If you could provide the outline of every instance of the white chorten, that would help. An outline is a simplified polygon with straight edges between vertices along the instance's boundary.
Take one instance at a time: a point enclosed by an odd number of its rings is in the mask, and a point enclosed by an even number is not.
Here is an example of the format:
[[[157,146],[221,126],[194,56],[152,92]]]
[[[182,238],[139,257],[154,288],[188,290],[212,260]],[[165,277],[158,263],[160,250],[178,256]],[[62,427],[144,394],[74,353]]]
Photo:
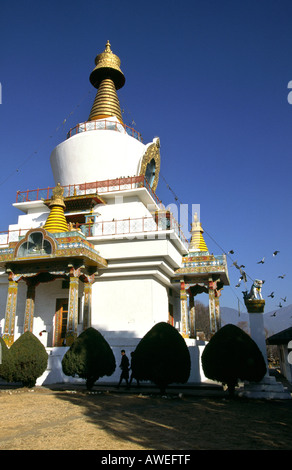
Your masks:
[[[63,376],[60,364],[67,347],[82,330],[91,325],[103,334],[113,349],[119,362],[121,346],[130,352],[155,323],[162,321],[169,322],[180,330],[181,326],[179,286],[172,284],[176,270],[181,266],[182,256],[188,252],[188,244],[171,214],[163,208],[155,193],[160,172],[160,142],[158,137],[148,144],[143,143],[140,134],[123,123],[117,92],[125,83],[119,60],[107,42],[105,51],[96,57],[94,69],[89,80],[98,90],[87,121],[77,124],[75,128],[68,131],[67,138],[52,151],[50,160],[56,187],[45,191],[39,190],[19,191],[14,206],[22,211],[17,223],[9,226],[8,232],[0,238],[0,264],[3,272],[0,278],[0,299],[1,307],[0,326],[3,337],[9,346],[26,330],[32,331],[45,345],[50,353],[49,367],[38,383],[47,383],[72,380]],[[116,373],[106,380],[117,381],[118,367]]]

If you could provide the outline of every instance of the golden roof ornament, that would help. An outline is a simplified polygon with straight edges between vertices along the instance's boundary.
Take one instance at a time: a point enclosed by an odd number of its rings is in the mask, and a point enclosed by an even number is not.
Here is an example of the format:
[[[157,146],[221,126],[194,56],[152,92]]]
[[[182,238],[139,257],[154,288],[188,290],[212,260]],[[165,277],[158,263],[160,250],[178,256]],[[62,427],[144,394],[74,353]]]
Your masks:
[[[195,213],[194,216],[194,220],[192,224],[191,233],[192,235],[189,247],[189,251],[193,251],[208,252],[208,249],[203,236],[204,231],[202,227],[200,222],[199,222],[197,213]]]
[[[119,102],[116,90],[120,89],[125,84],[125,78],[120,68],[120,60],[111,50],[109,41],[108,40],[104,52],[96,56],[95,61],[96,66],[90,75],[90,81],[93,86],[98,89],[88,120],[90,121],[112,117],[116,117],[121,123],[123,123],[121,111]]]
[[[63,207],[65,207],[64,199],[63,196],[64,192],[64,188],[58,183],[56,187],[52,190],[52,196],[49,205],[50,207],[54,205],[59,205]]]
[[[53,194],[49,204],[50,209],[50,213],[43,227],[46,230],[51,233],[64,232],[68,231],[68,225],[65,217],[64,212],[65,205],[63,196],[64,188],[58,183],[56,187],[52,190]]]
[[[201,226],[201,223],[199,222],[197,213],[195,213],[194,216],[194,220],[192,224],[192,231],[198,231],[203,230]]]
[[[95,88],[99,88],[101,81],[105,78],[111,78],[115,85],[116,90],[117,90],[123,87],[125,83],[125,78],[120,68],[120,61],[119,57],[112,52],[109,41],[107,41],[104,52],[96,56],[95,61],[96,66],[92,72],[90,76],[90,82]]]

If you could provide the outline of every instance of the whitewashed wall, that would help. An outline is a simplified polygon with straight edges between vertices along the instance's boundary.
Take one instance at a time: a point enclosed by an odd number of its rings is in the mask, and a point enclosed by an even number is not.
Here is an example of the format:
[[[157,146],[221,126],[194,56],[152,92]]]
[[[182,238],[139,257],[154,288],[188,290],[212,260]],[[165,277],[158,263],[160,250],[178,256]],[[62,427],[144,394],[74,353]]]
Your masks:
[[[112,336],[113,332],[117,332],[122,338],[129,337],[139,337],[144,335],[156,322],[168,320],[168,298],[167,289],[155,280],[145,277],[136,279],[131,276],[129,279],[125,278],[119,278],[95,282],[93,286],[92,317],[92,323],[94,327],[103,333],[105,337]]]
[[[65,375],[62,370],[62,359],[68,348],[59,348],[49,349],[49,354],[48,367],[44,374],[37,380],[37,385],[46,385],[60,383],[74,383],[85,384],[85,380],[68,376]],[[117,337],[115,338],[109,338],[108,341],[114,354],[116,362],[116,368],[114,373],[110,376],[105,376],[99,379],[95,385],[102,384],[116,385],[119,381],[121,370],[119,367],[121,359],[121,350],[125,349],[127,355],[130,360],[131,356],[130,353],[135,350],[141,338],[125,338],[124,341]],[[191,339],[187,339],[185,340],[189,350],[191,359],[191,370],[189,379],[187,383],[190,384],[209,383],[211,381],[205,377],[202,367],[201,360],[202,353],[206,343]],[[134,380],[133,384],[134,388],[136,384]],[[125,381],[123,381],[123,385],[125,385]]]

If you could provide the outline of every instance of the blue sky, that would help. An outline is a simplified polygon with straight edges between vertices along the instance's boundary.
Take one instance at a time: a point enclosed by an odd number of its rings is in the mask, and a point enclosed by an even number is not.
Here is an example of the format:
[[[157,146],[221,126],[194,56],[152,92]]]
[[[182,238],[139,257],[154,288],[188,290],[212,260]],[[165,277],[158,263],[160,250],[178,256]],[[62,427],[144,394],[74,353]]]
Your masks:
[[[16,223],[19,212],[10,205],[15,201],[17,190],[35,189],[54,185],[49,159],[52,149],[65,138],[67,130],[88,118],[95,92],[89,81],[95,58],[109,39],[113,52],[120,57],[127,84],[118,93],[126,124],[134,123],[146,143],[159,136],[161,144],[161,176],[157,191],[164,204],[200,204],[201,219],[209,251],[218,254],[233,249],[235,253],[228,260],[231,287],[224,287],[220,305],[237,308],[239,298],[243,309],[241,288],[234,288],[238,281],[238,271],[231,266],[233,261],[244,264],[249,280],[256,278],[265,279],[263,294],[266,300],[266,311],[277,310],[280,299],[287,297],[286,305],[292,303],[291,284],[291,174],[292,106],[288,101],[288,84],[292,77],[292,2],[287,0],[244,0],[140,1],[136,2],[109,0],[66,1],[2,0],[0,8],[0,80],[2,91],[2,102],[0,106],[0,157],[1,161],[0,192],[1,230],[6,231],[10,223]],[[268,297],[271,291],[275,291],[274,300]],[[281,252],[275,257],[271,256],[275,249]],[[201,296],[197,299],[206,302],[208,297]],[[264,265],[256,263],[265,256]],[[283,280],[277,277],[286,274]]]

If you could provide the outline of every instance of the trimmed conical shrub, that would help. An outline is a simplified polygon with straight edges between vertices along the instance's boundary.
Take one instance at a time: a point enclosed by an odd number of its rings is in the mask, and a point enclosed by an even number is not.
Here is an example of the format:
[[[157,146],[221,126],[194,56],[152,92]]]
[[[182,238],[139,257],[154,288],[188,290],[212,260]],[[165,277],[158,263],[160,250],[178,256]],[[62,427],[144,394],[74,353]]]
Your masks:
[[[37,378],[41,376],[45,371],[47,367],[48,355],[45,348],[35,335],[28,331],[24,333],[13,343],[8,352],[6,365],[5,366],[5,370],[1,372],[3,378],[9,382],[22,382],[23,386],[32,387],[35,385]]]
[[[9,382],[11,381],[10,373],[9,358],[10,358],[9,354],[9,350],[5,342],[1,336],[0,339],[1,354],[0,371],[0,377]]]
[[[227,385],[229,393],[232,397],[239,380],[257,382],[263,378],[266,372],[266,366],[265,361],[261,352],[254,340],[240,328],[232,324],[227,324],[216,332],[204,349],[201,360],[204,373],[209,379],[217,381]]]
[[[87,389],[91,389],[96,381],[101,377],[112,375],[116,367],[116,363],[114,355],[110,346],[103,336],[94,328],[90,327],[83,331],[77,338],[65,354],[62,361],[62,368],[65,375],[72,376],[76,376],[86,379],[86,385]]]
[[[134,353],[131,365],[134,377],[139,380],[149,380],[156,384],[159,388],[161,393],[165,393],[166,386],[172,383],[186,383],[190,374],[190,355],[186,344],[183,338],[177,330],[169,324],[164,322],[160,322],[155,325],[141,340],[137,346]]]

